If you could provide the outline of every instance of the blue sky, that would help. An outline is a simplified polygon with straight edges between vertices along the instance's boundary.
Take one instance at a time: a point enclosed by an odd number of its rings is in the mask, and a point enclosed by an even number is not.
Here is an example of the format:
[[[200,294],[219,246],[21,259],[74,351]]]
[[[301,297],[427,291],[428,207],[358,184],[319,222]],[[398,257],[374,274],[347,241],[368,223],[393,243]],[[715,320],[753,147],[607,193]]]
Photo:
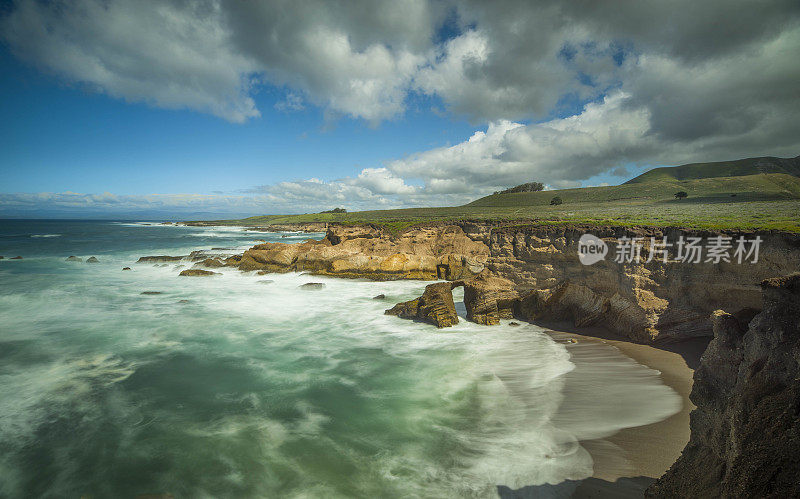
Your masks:
[[[350,210],[461,204],[501,188],[536,180],[555,188],[619,183],[651,167],[765,155],[796,156],[800,151],[796,82],[800,79],[800,7],[794,2],[768,0],[759,5],[742,1],[734,10],[720,0],[682,6],[644,0],[620,10],[543,0],[496,3],[436,0],[380,1],[337,5],[320,0],[299,3],[280,0],[222,3],[211,0],[167,1],[80,0],[64,3],[23,0],[7,3],[0,10],[0,216],[135,216],[148,213],[227,215],[310,212],[342,205]]]
[[[80,83],[64,82],[24,64],[3,48],[0,52],[0,116],[0,134],[4,139],[2,164],[4,192],[72,191],[77,192],[112,192],[122,194],[146,194],[172,192],[211,194],[216,191],[231,192],[281,181],[316,177],[327,181],[345,177],[367,167],[379,167],[384,160],[402,157],[414,152],[462,142],[475,130],[466,120],[434,114],[432,107],[444,108],[439,100],[416,95],[410,97],[406,114],[375,125],[345,116],[328,123],[321,108],[313,106],[290,112],[275,110],[275,104],[284,99],[287,90],[264,84],[254,96],[262,117],[242,123],[233,123],[191,110],[165,110],[143,103],[129,103],[95,91]]]

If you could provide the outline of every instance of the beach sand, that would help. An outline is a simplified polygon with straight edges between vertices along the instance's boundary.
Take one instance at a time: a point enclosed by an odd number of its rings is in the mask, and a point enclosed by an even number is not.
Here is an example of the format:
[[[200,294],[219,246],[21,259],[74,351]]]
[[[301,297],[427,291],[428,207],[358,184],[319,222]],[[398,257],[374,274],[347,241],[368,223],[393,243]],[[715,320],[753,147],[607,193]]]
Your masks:
[[[565,324],[547,324],[549,334],[559,341],[575,339],[578,343],[573,346],[567,344],[568,350],[584,342],[599,342],[616,347],[619,351],[637,362],[660,372],[661,381],[679,394],[683,403],[679,412],[659,422],[624,429],[611,436],[602,439],[582,441],[582,445],[591,453],[594,463],[594,475],[570,487],[554,489],[548,492],[541,489],[524,491],[499,491],[502,497],[642,497],[644,489],[667,470],[678,457],[689,439],[689,414],[695,407],[689,399],[692,385],[692,376],[702,354],[711,338],[701,338],[675,344],[655,346],[636,344],[602,330],[583,329],[579,332]]]

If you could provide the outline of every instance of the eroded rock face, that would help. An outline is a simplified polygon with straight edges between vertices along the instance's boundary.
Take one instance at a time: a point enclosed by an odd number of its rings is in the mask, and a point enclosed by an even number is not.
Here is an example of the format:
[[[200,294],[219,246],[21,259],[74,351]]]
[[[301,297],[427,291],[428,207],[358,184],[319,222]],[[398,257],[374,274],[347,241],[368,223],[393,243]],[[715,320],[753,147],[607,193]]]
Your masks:
[[[300,244],[268,243],[255,246],[240,256],[227,258],[224,263],[246,271],[273,272],[307,272],[312,274],[380,280],[409,279],[468,281],[477,276],[503,279],[492,284],[480,280],[465,286],[465,300],[470,319],[482,324],[496,324],[500,318],[513,316],[526,320],[571,320],[578,326],[600,326],[642,343],[674,341],[713,334],[709,314],[718,308],[732,314],[761,307],[758,282],[772,275],[791,272],[800,267],[800,235],[763,232],[759,263],[665,263],[656,257],[647,262],[650,237],[676,242],[679,237],[697,236],[705,239],[718,233],[712,232],[649,228],[543,226],[460,221],[412,228],[399,235],[392,235],[376,227],[330,225],[323,240],[309,240]],[[592,233],[610,245],[609,255],[604,260],[587,267],[578,260],[578,241],[584,233]],[[623,236],[644,238],[641,263],[616,263],[614,259],[616,240]],[[729,232],[727,236],[752,238],[756,234]]]
[[[433,324],[440,328],[449,327],[459,323],[453,299],[452,290],[453,285],[448,282],[440,282],[427,285],[422,297],[406,302],[401,302],[384,313],[388,315],[394,315],[405,318],[423,321]]]
[[[491,252],[486,266],[492,273],[513,281],[523,297],[520,306],[520,318],[528,320],[557,319],[573,320],[577,326],[590,325],[604,327],[621,335],[642,343],[674,341],[713,334],[709,314],[718,308],[732,313],[761,307],[758,282],[777,273],[789,273],[800,267],[800,237],[791,234],[763,233],[758,264],[742,263],[664,263],[658,257],[647,263],[650,237],[676,242],[680,237],[696,236],[705,239],[718,233],[672,229],[628,229],[616,227],[597,227],[529,226],[525,227],[494,227],[489,231],[471,230],[470,235],[487,241]],[[579,237],[590,232],[609,244],[609,253],[605,260],[590,266],[582,265],[577,257]],[[614,261],[616,242],[622,236],[644,238],[641,263],[618,263]],[[756,235],[732,232],[725,234],[734,238],[743,235],[749,239]]]
[[[510,319],[514,317],[514,308],[520,294],[515,290],[514,283],[510,280],[484,273],[472,279],[463,281],[464,291],[464,301],[467,312],[467,319],[478,324],[489,325],[499,325],[499,319]]]
[[[450,280],[469,277],[483,270],[489,253],[488,247],[480,241],[475,241],[466,236],[460,226],[431,227],[416,229],[394,237],[372,227],[366,226],[352,227],[330,226],[323,241],[309,240],[300,244],[268,243],[255,246],[243,254],[238,268],[245,270],[265,270],[271,272],[307,271],[314,274],[379,280],[412,279],[432,280],[441,278]]]
[[[223,267],[225,264],[217,259],[215,258],[208,258],[196,264],[198,265],[209,268],[216,268]]]
[[[800,497],[800,321],[800,274],[762,281],[763,310],[748,324],[733,315],[718,311],[713,314],[714,338],[703,355],[700,366],[695,372],[691,400],[698,406],[691,416],[691,437],[681,456],[665,475],[646,490],[649,497]]]

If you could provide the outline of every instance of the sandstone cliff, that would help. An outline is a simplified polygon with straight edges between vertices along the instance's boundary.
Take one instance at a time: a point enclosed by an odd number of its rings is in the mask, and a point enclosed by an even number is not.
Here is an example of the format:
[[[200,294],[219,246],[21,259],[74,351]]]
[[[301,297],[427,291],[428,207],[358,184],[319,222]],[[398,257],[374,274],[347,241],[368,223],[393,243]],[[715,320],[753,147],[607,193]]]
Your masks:
[[[230,261],[241,269],[271,272],[305,271],[314,274],[381,280],[410,279],[463,281],[466,301],[474,303],[474,307],[467,306],[470,320],[483,324],[497,324],[499,318],[517,317],[528,321],[569,320],[580,326],[601,326],[638,342],[671,341],[712,334],[710,312],[720,309],[732,314],[761,308],[758,282],[771,276],[786,274],[800,268],[800,236],[781,233],[759,233],[762,239],[758,263],[665,263],[656,256],[649,261],[650,239],[676,241],[681,237],[699,237],[705,240],[721,233],[657,228],[628,229],[619,227],[579,227],[499,224],[484,222],[451,222],[412,228],[396,236],[377,227],[329,225],[324,239],[295,244],[269,243],[255,246],[243,254],[239,263]],[[577,256],[579,237],[589,232],[605,241],[610,249],[606,259],[589,266],[581,264]],[[640,263],[616,263],[614,259],[616,241],[622,237],[641,237],[644,244]],[[752,239],[756,235],[730,232],[725,234],[735,239],[742,235]]]
[[[763,281],[763,310],[748,325],[747,319],[718,311],[714,313],[714,338],[703,355],[700,366],[695,373],[691,399],[698,406],[691,416],[691,437],[681,456],[665,475],[646,491],[652,497],[800,497],[800,273],[788,277],[770,279]]]
[[[357,278],[361,277],[379,280],[404,279],[456,279],[474,275],[484,270],[489,251],[486,245],[467,236],[459,226],[434,227],[422,228],[393,237],[376,228],[367,226],[352,227],[335,226],[328,229],[326,237],[322,241],[310,240],[300,244],[268,243],[257,245],[244,253],[240,265],[242,270],[264,270],[272,272],[307,271],[315,274]]]

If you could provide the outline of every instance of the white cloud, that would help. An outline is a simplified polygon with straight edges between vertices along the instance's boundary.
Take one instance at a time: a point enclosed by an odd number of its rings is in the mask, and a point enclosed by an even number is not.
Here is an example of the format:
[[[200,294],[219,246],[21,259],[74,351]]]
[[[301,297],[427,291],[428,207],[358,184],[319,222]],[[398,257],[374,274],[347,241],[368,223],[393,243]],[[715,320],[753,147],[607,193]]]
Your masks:
[[[422,151],[363,169],[347,178],[325,182],[316,179],[289,181],[253,189],[244,196],[178,197],[136,197],[70,194],[6,195],[5,205],[29,203],[38,198],[55,206],[105,206],[144,203],[235,206],[267,212],[313,211],[340,205],[356,208],[457,204],[502,187],[534,180],[556,187],[569,186],[628,164],[675,164],[761,155],[795,156],[800,150],[800,101],[796,92],[800,74],[800,4],[795,0],[723,0],[662,2],[646,0],[611,6],[603,2],[560,2],[556,0],[452,3],[417,0],[332,3],[322,0],[225,2],[214,0],[163,1],[77,0],[73,2],[20,0],[0,18],[0,36],[18,56],[58,75],[122,99],[173,109],[188,108],[240,123],[260,115],[252,96],[263,81],[281,88],[286,96],[274,106],[287,113],[318,105],[326,116],[348,116],[374,124],[404,114],[409,92],[420,92],[441,99],[449,112],[471,118],[479,130],[459,144]],[[438,41],[437,31],[450,13],[458,28],[448,40]]]
[[[45,69],[74,81],[88,84],[115,97],[171,109],[187,108],[209,113],[234,122],[241,122],[260,115],[249,93],[250,81],[247,74],[258,69],[250,59],[236,52],[229,44],[229,34],[219,27],[223,16],[219,4],[209,2],[188,10],[181,4],[152,1],[135,2],[82,0],[74,3],[24,1],[19,3],[14,11],[1,21],[0,33],[17,54]]]
[[[352,180],[352,183],[365,188],[376,194],[389,194],[404,195],[416,193],[417,189],[413,186],[407,185],[402,178],[396,176],[385,168],[367,168],[362,170],[358,177]]]

